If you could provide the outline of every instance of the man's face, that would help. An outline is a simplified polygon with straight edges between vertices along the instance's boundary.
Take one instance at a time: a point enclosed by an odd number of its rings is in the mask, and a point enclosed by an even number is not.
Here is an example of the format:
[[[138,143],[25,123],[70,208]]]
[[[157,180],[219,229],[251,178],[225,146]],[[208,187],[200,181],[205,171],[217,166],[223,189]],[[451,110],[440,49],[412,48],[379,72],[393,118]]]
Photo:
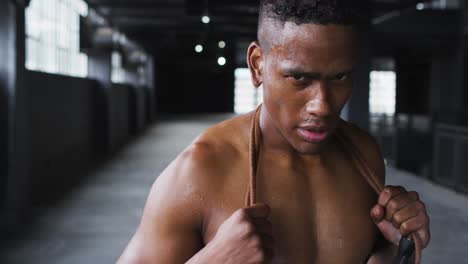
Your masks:
[[[305,154],[314,154],[318,153],[331,136],[338,123],[341,111],[351,94],[352,86],[352,74],[355,64],[356,35],[353,28],[348,26],[307,24],[297,25],[293,23],[287,23],[282,27],[278,27],[271,41],[271,48],[267,51],[259,47],[261,55],[257,64],[259,76],[263,84],[264,94],[264,110],[272,131],[264,131],[264,133],[272,133],[299,152]],[[276,30],[270,30],[269,35]]]

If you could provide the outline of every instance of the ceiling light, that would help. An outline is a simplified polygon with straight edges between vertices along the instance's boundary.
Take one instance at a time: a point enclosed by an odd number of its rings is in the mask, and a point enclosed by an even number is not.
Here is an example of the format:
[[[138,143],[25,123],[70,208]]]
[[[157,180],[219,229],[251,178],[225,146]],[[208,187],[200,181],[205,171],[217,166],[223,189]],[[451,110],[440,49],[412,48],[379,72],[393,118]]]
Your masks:
[[[211,21],[210,17],[205,15],[206,16],[202,16],[201,21],[205,24],[211,23],[209,22]]]
[[[226,46],[226,42],[224,41],[219,41],[218,43],[218,47],[222,49],[224,49]]]
[[[195,50],[197,53],[201,53],[203,50],[203,46],[199,44],[195,46]]]
[[[419,3],[416,5],[416,9],[419,10],[423,10],[425,7],[424,3]]]
[[[219,57],[218,59],[218,63],[220,66],[224,66],[227,62],[227,60],[223,57]]]

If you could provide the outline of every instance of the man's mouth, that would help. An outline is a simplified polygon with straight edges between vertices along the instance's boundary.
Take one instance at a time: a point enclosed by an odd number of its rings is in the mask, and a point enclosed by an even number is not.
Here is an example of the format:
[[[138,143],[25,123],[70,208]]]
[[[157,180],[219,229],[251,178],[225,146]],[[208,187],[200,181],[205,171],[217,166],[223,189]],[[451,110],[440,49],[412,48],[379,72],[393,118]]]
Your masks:
[[[297,129],[301,137],[305,140],[313,143],[317,143],[321,142],[325,140],[329,134],[328,129],[325,127],[301,127]]]

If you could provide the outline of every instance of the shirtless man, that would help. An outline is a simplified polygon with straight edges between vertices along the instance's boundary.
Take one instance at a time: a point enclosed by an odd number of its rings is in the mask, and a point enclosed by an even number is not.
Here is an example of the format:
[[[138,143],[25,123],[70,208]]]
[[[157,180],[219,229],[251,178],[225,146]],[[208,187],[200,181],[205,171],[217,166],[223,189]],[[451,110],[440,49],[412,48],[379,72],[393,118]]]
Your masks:
[[[119,260],[119,264],[142,263],[231,263],[235,264],[256,263],[390,263],[401,236],[417,231],[425,248],[430,240],[427,213],[416,192],[408,192],[402,187],[389,186],[378,196],[360,174],[333,135],[339,124],[363,154],[369,167],[384,181],[384,163],[376,143],[367,133],[352,125],[339,120],[340,113],[351,94],[353,71],[356,61],[356,30],[360,15],[359,1],[304,1],[310,4],[294,4],[301,1],[277,0],[262,0],[261,4],[258,42],[252,43],[248,50],[248,62],[255,87],[263,84],[264,100],[259,119],[261,137],[257,177],[257,204],[245,207],[245,195],[249,185],[249,146],[250,126],[254,113],[239,116],[208,129],[201,135],[171,163],[157,179],[149,195],[140,226]]]

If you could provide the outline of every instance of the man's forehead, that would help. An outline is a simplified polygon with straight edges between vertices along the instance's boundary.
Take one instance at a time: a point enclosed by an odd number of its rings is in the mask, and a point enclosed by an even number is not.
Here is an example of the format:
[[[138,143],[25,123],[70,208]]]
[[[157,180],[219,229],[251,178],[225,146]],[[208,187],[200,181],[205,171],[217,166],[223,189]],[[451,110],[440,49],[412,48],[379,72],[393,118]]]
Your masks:
[[[269,30],[277,30],[268,32],[267,40],[268,46],[261,46],[267,57],[284,71],[302,73],[309,73],[332,74],[352,71],[355,66],[356,60],[356,45],[355,41],[356,37],[354,31],[351,26],[332,25],[302,24],[298,25],[292,22],[287,22],[279,27],[272,26]]]

